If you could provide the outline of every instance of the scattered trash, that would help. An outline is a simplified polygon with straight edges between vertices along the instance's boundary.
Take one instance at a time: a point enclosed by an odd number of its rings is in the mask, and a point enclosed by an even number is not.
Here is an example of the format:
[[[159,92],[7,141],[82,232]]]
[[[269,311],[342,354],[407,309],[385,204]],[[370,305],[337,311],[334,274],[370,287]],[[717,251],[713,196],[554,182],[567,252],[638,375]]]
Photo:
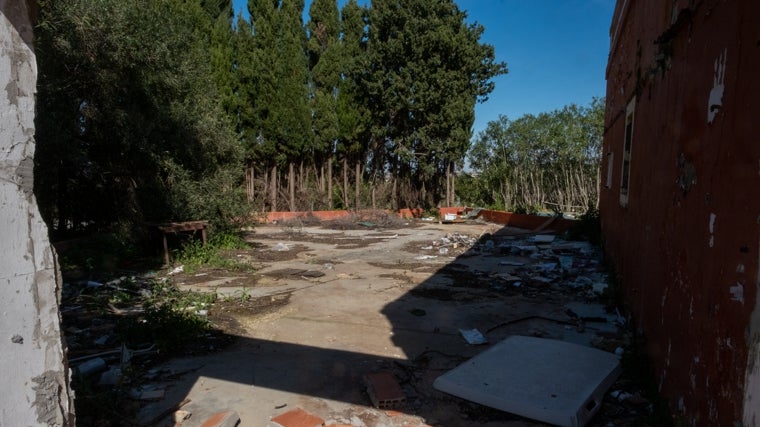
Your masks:
[[[305,278],[317,278],[325,276],[325,273],[315,270],[305,270],[298,274],[298,276]]]
[[[121,369],[117,367],[112,367],[105,372],[101,374],[99,381],[99,385],[116,385],[120,383],[122,379],[123,374]]]
[[[191,412],[183,410],[178,410],[174,412],[173,416],[173,420],[175,424],[180,424],[184,421],[190,418],[192,414]]]
[[[105,371],[107,367],[105,360],[99,357],[95,357],[81,364],[74,369],[76,373],[81,376],[88,376],[97,373]]]
[[[281,243],[277,243],[273,248],[274,251],[282,252],[291,250],[289,246],[285,244],[280,242]]]
[[[184,270],[184,266],[182,265],[180,265],[171,270],[168,274],[169,276],[174,275],[180,273],[182,273]]]
[[[503,280],[509,282],[516,282],[521,280],[520,276],[515,276],[508,273],[501,273],[496,276]]]
[[[487,339],[479,330],[475,329],[463,330],[465,329],[460,329],[459,331],[468,344],[473,345],[480,345],[488,343]]]
[[[610,396],[616,399],[621,402],[622,402],[629,399],[634,396],[633,395],[629,393],[625,392],[621,390],[615,390],[610,393]]]
[[[164,398],[165,394],[165,390],[163,387],[153,386],[148,385],[140,388],[135,388],[130,391],[130,397],[135,400],[150,401],[159,400]]]
[[[429,255],[424,255],[422,256],[418,256],[414,258],[417,260],[429,260],[437,258],[437,256]]]
[[[439,254],[444,255],[448,254],[449,249],[445,247],[441,247],[443,248],[439,248]]]
[[[554,241],[556,237],[555,235],[535,235],[532,240],[533,242],[540,243],[550,243]]]

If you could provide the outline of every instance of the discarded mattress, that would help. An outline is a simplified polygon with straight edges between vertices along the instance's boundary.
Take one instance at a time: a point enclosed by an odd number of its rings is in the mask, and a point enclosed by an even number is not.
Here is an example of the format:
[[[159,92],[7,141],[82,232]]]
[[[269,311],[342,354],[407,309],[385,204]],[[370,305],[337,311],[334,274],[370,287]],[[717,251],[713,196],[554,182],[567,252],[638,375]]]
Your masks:
[[[617,357],[613,354],[592,348],[557,340],[520,336],[512,336],[436,379],[434,383],[434,388],[461,398],[501,410],[555,425],[575,427],[584,426],[598,410],[605,392],[614,382],[620,374],[621,370]]]

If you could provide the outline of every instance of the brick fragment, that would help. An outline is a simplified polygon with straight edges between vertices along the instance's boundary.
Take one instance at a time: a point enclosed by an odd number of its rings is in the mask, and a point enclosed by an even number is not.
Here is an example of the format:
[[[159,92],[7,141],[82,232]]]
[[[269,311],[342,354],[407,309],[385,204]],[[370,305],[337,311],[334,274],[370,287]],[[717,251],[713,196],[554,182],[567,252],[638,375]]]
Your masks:
[[[403,391],[392,373],[388,372],[378,372],[365,375],[365,382],[367,386],[367,392],[374,406],[381,409],[389,409],[401,407],[405,402],[405,395]]]
[[[322,427],[325,425],[325,421],[317,416],[309,413],[300,408],[297,408],[279,415],[271,420],[268,427]]]
[[[201,427],[233,427],[237,426],[240,422],[240,418],[237,412],[233,411],[223,411],[225,412],[220,412],[213,415],[204,421]]]

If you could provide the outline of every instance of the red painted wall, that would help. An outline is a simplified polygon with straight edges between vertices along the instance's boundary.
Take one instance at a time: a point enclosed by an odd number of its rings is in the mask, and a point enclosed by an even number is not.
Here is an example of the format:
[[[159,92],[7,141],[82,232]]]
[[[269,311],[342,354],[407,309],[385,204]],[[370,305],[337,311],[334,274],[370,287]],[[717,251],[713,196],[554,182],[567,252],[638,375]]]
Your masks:
[[[749,332],[757,295],[760,206],[760,103],[760,2],[752,0],[698,1],[679,0],[674,10],[673,2],[658,0],[618,0],[611,28],[613,40],[607,72],[607,105],[600,208],[606,252],[615,265],[639,332],[644,336],[663,395],[669,399],[674,415],[692,425],[729,426],[742,420],[749,349],[756,339]],[[621,206],[620,197],[626,106],[636,96],[632,139],[628,206]],[[612,154],[611,188],[606,188],[608,170],[606,160]]]

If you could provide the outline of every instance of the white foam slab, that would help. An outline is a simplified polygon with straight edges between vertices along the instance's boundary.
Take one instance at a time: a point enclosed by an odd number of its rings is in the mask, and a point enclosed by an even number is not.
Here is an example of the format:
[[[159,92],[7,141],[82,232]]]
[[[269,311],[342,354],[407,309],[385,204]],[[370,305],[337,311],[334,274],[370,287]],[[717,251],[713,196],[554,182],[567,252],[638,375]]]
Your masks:
[[[434,381],[434,388],[461,398],[494,408],[554,425],[574,427],[584,426],[599,409],[604,395],[620,374],[621,370],[618,358],[613,354],[592,348],[557,340],[520,336],[512,336],[494,346],[438,378]]]

